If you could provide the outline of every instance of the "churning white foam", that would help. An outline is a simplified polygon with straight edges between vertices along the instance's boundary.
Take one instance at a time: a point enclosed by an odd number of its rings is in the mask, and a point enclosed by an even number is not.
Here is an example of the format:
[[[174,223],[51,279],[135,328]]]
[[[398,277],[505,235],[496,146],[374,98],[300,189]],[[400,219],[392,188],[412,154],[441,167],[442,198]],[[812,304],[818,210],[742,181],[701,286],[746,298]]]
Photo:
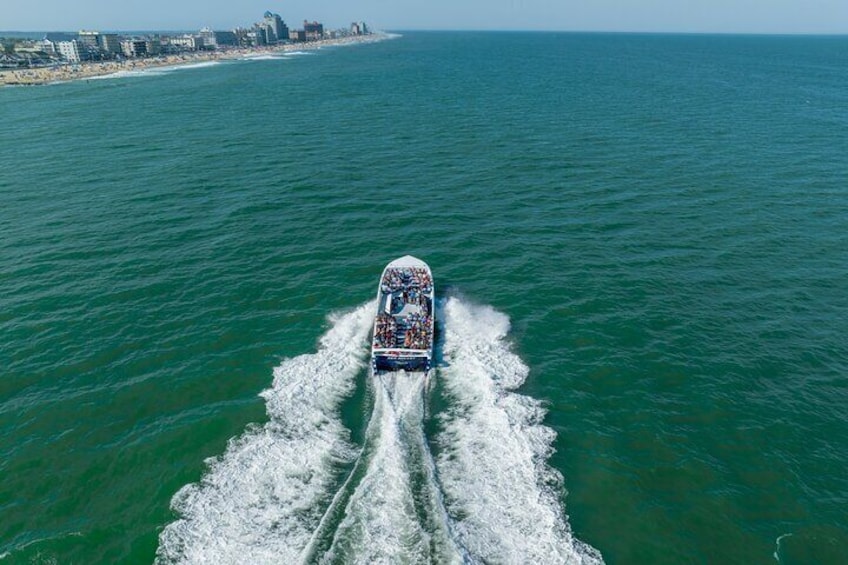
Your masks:
[[[177,71],[215,66],[221,64],[219,61],[206,61],[197,63],[163,66],[157,66],[133,69],[120,70],[108,74],[88,77],[84,80],[102,80],[127,78],[150,77],[161,76],[172,73]]]
[[[415,516],[411,487],[398,428],[398,416],[385,387],[378,380],[374,410],[369,428],[370,442],[376,444],[365,475],[353,494],[345,511],[345,517],[336,530],[333,544],[325,558],[329,563],[340,558],[345,562],[371,563],[381,558],[389,562],[421,562],[426,554],[423,539],[426,535]],[[403,410],[402,404],[396,409]]]
[[[293,563],[300,560],[331,496],[340,465],[354,460],[358,454],[349,441],[349,433],[340,420],[339,406],[355,387],[355,375],[365,367],[366,337],[372,323],[375,304],[369,303],[349,313],[331,318],[332,328],[322,337],[319,352],[284,361],[275,371],[273,387],[263,393],[270,421],[263,426],[254,427],[230,442],[224,455],[209,462],[209,469],[199,484],[187,485],[174,496],[172,506],[182,517],[163,530],[157,552],[157,563]]]
[[[336,562],[364,564],[381,563],[461,563],[463,558],[450,536],[447,518],[433,474],[432,462],[423,431],[425,374],[400,372],[395,374],[385,374],[373,378],[375,404],[367,434],[366,448],[369,459],[367,470],[348,502],[343,519],[336,530],[331,547],[320,561],[329,563]]]
[[[151,74],[156,74],[195,69],[216,66],[223,63],[220,61],[203,61],[195,63],[180,64],[158,67],[153,67],[146,69],[143,71]]]
[[[453,297],[446,299],[444,307],[444,355],[447,365],[438,372],[450,406],[440,417],[444,428],[437,440],[441,450],[436,462],[448,511],[455,518],[454,531],[459,543],[468,551],[473,561],[513,563],[602,563],[599,552],[573,538],[559,499],[562,477],[547,465],[555,433],[540,423],[545,413],[538,400],[512,392],[526,379],[528,368],[509,348],[504,339],[509,329],[508,317],[488,307],[475,306]]]
[[[264,54],[249,54],[244,56],[239,60],[250,61],[257,61],[278,60],[282,60],[286,58],[282,55]]]
[[[182,488],[171,503],[181,518],[166,527],[160,536],[157,563],[435,563],[603,563],[599,552],[573,538],[560,501],[562,476],[547,465],[555,432],[541,424],[545,412],[538,401],[514,392],[524,381],[529,370],[505,340],[510,325],[507,317],[489,307],[473,305],[457,298],[448,298],[438,312],[444,335],[445,366],[436,371],[447,407],[435,416],[440,424],[438,456],[434,462],[425,433],[427,385],[422,375],[402,373],[372,377],[367,383],[375,401],[361,451],[352,444],[340,418],[340,406],[355,388],[355,377],[365,369],[366,344],[376,305],[372,302],[344,315],[334,316],[317,353],[289,359],[276,368],[273,387],[263,393],[270,421],[232,440],[223,456],[209,461],[209,469],[200,482]],[[343,486],[337,489],[341,471],[356,460],[356,464]]]

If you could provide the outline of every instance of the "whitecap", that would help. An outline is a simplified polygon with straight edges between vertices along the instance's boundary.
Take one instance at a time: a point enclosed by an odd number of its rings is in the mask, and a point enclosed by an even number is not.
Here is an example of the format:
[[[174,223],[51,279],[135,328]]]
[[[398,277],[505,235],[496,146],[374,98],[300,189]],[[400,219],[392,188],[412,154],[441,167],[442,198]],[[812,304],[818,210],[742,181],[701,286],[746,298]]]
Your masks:
[[[794,534],[790,533],[786,533],[777,537],[775,544],[775,550],[773,556],[778,563],[780,563],[780,555],[779,555],[781,547],[781,541],[785,538],[790,537]]]
[[[281,60],[286,58],[282,55],[262,54],[258,54],[256,55],[246,55],[240,58],[241,60],[250,61],[258,61],[277,60]]]

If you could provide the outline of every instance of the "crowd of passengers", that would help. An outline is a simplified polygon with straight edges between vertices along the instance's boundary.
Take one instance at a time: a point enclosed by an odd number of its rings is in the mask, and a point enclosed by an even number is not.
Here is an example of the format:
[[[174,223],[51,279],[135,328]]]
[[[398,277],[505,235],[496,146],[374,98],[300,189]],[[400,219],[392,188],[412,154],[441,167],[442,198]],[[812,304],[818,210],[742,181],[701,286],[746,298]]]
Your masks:
[[[381,287],[383,292],[392,292],[406,288],[417,288],[425,293],[429,293],[432,289],[432,280],[428,269],[417,267],[407,267],[405,268],[399,268],[387,269],[381,282]]]
[[[431,326],[430,317],[426,315],[412,314],[405,319],[406,325],[406,331],[404,341],[404,347],[410,349],[427,349],[431,341]]]
[[[374,333],[374,348],[386,348],[395,347],[397,324],[395,318],[388,314],[382,313],[377,316]]]
[[[409,349],[428,349],[431,342],[431,319],[429,315],[413,314],[399,320],[405,332],[403,347]],[[374,333],[373,348],[391,348],[400,347],[397,342],[398,332],[398,320],[390,315],[382,313],[377,316]]]

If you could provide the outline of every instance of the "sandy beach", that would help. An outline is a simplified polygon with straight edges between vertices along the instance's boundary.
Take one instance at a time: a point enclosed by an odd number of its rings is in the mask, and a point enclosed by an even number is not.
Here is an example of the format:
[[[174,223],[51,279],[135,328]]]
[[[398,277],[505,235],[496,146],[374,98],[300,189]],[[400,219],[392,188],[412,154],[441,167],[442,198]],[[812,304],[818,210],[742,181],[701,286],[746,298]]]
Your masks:
[[[230,48],[213,51],[208,51],[115,61],[96,62],[60,65],[49,67],[0,71],[0,85],[7,86],[18,85],[22,86],[39,85],[108,76],[113,74],[145,70],[150,68],[186,65],[215,61],[231,60],[290,52],[320,49],[324,47],[376,42],[392,37],[386,34],[375,33],[373,34],[275,46],[243,48]]]

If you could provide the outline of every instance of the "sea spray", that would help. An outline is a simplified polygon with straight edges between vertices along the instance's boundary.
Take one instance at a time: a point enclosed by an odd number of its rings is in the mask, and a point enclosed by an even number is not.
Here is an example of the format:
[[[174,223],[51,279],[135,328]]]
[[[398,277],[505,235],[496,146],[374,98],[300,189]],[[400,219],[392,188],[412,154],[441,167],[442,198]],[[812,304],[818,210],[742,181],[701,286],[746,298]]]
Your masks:
[[[329,501],[340,467],[354,460],[359,452],[349,443],[349,433],[340,422],[339,405],[354,389],[356,375],[365,368],[366,337],[373,321],[374,303],[368,303],[351,312],[331,317],[331,328],[321,339],[319,352],[287,360],[275,369],[273,387],[263,393],[270,421],[264,425],[250,428],[242,436],[231,441],[223,456],[209,461],[209,469],[199,484],[187,485],[174,496],[171,507],[182,517],[166,527],[160,536],[156,563],[294,563],[307,545]]]
[[[515,563],[602,563],[602,558],[597,551],[574,539],[560,503],[562,476],[547,465],[555,433],[541,424],[544,412],[538,400],[513,392],[526,378],[529,368],[512,352],[504,339],[509,329],[508,317],[488,307],[475,306],[452,296],[444,304],[444,355],[447,365],[438,372],[449,404],[441,415],[442,431],[437,439],[440,450],[436,463],[449,513],[456,519],[454,531],[473,561]]]

